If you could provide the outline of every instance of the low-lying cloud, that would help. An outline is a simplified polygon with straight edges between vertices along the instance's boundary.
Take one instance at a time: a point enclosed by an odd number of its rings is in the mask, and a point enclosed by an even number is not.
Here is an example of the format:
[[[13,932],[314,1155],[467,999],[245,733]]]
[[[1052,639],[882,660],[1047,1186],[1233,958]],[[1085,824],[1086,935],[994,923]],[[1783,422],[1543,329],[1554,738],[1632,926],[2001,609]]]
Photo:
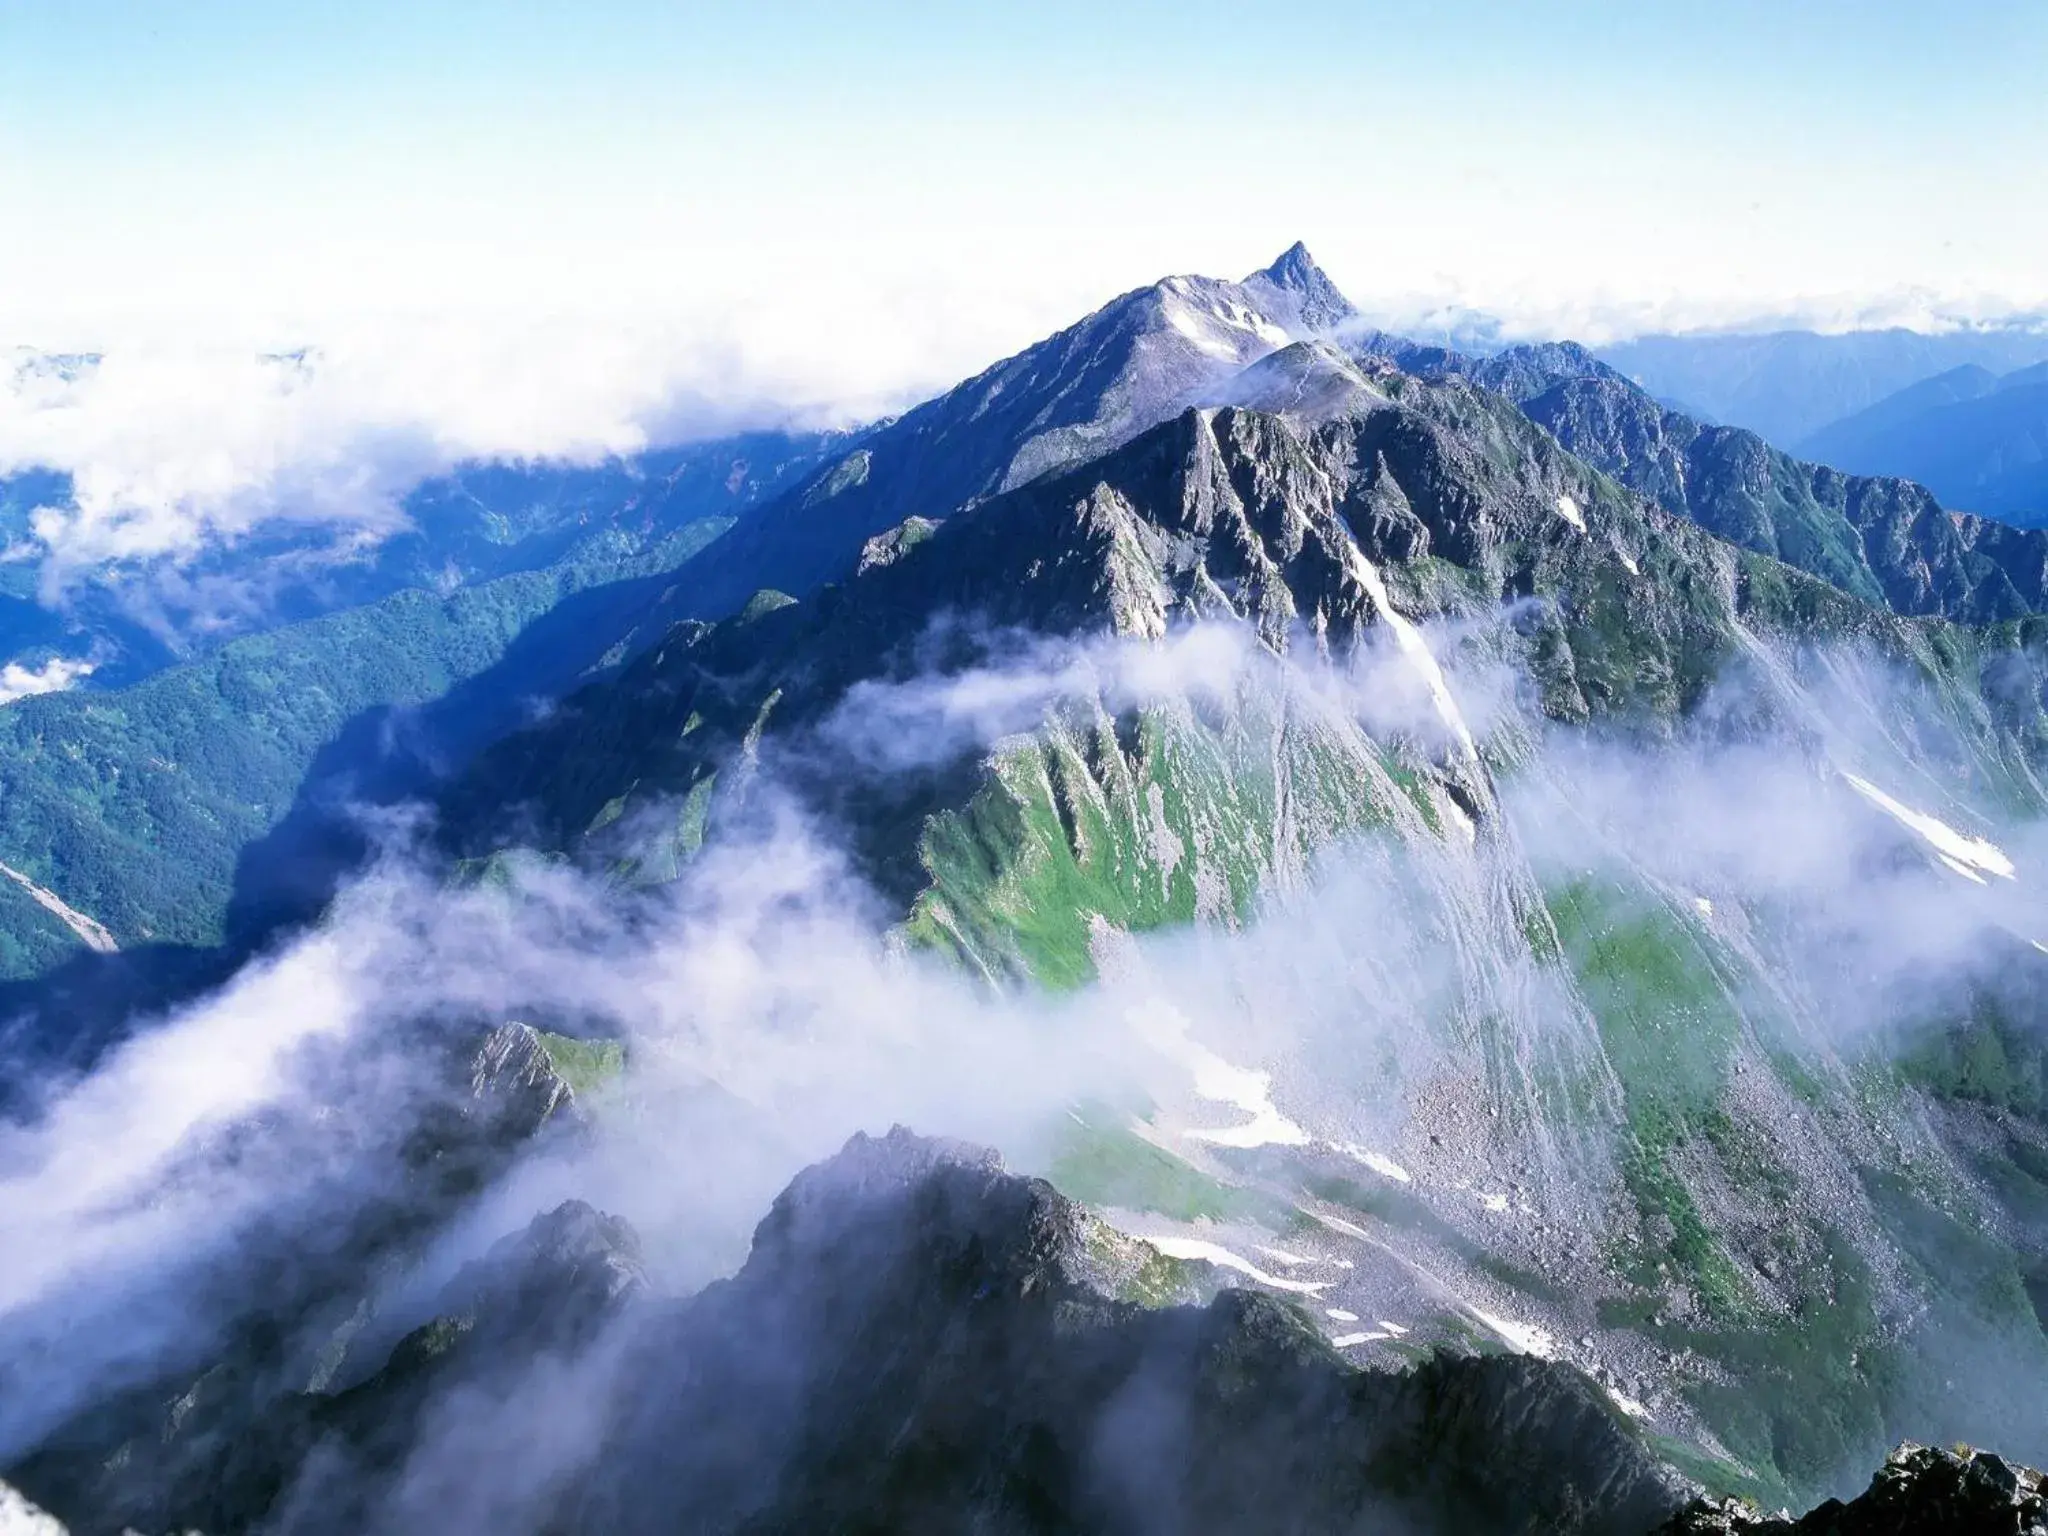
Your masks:
[[[96,670],[96,664],[89,659],[56,657],[35,668],[11,661],[0,667],[0,707],[24,697],[67,689]]]
[[[832,409],[831,401],[774,399],[729,377],[729,360],[679,342],[612,331],[529,329],[515,333],[367,335],[309,350],[264,353],[238,344],[139,344],[69,361],[22,353],[0,378],[0,477],[40,468],[68,476],[71,495],[29,509],[27,542],[13,553],[41,557],[46,600],[107,563],[182,560],[270,525],[297,525],[376,539],[407,525],[401,499],[418,482],[469,461],[492,459],[590,464],[660,444]]]

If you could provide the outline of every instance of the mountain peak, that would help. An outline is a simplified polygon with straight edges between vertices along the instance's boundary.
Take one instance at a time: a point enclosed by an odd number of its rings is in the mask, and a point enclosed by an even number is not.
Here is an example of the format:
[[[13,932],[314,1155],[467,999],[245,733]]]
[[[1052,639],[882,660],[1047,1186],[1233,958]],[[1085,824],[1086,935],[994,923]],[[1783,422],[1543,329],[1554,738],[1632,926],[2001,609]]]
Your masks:
[[[1269,266],[1250,275],[1245,281],[1247,287],[1267,286],[1291,297],[1305,327],[1311,331],[1331,329],[1354,315],[1353,307],[1317,264],[1303,242],[1296,241]]]
[[[1319,267],[1303,242],[1297,240],[1263,271],[1263,275],[1277,285],[1298,292],[1307,291],[1317,284],[1327,285],[1329,281]]]

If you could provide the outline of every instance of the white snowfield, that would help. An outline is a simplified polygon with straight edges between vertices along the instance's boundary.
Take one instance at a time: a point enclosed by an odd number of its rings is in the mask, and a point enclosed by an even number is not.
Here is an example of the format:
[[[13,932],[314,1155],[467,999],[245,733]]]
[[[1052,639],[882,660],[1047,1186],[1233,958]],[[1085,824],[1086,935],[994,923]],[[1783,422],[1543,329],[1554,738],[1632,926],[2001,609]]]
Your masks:
[[[1215,1129],[1189,1129],[1185,1134],[1191,1139],[1233,1148],[1251,1148],[1266,1145],[1307,1145],[1309,1134],[1281,1113],[1272,1102],[1270,1074],[1234,1066],[1189,1037],[1187,1019],[1173,1006],[1155,999],[1128,1009],[1125,1018],[1147,1043],[1191,1072],[1195,1094],[1205,1099],[1234,1106],[1252,1118],[1240,1125]]]
[[[1358,1314],[1341,1308],[1325,1308],[1326,1315],[1336,1322],[1353,1323],[1359,1321]]]
[[[1315,1259],[1268,1246],[1261,1246],[1256,1250],[1263,1255],[1289,1268],[1299,1267],[1316,1263]]]
[[[1167,279],[1162,306],[1170,326],[1206,354],[1231,361],[1247,360],[1290,344],[1294,339],[1285,329],[1242,303],[1217,295],[1205,301],[1184,278]]]
[[[2016,879],[2016,866],[2004,852],[1986,839],[1969,837],[1936,818],[1901,803],[1864,778],[1845,772],[1842,778],[1861,795],[1927,842],[1944,864],[1953,871],[1982,885],[1984,872],[2008,880]]]
[[[1364,555],[1347,527],[1345,555],[1352,575],[1365,589],[1377,613],[1393,633],[1398,649],[1425,683],[1438,714],[1469,760],[1477,762],[1476,742],[1452,694],[1442,670],[1420,629],[1395,609],[1380,572]]]
[[[1382,1176],[1401,1183],[1412,1183],[1411,1173],[1393,1160],[1374,1150],[1352,1143],[1339,1143],[1336,1149]]]
[[[1499,1317],[1474,1306],[1472,1312],[1473,1316],[1517,1352],[1548,1359],[1554,1355],[1556,1346],[1553,1337],[1545,1330]]]
[[[1152,1236],[1142,1239],[1163,1254],[1174,1259],[1204,1262],[1243,1274],[1259,1283],[1278,1290],[1313,1296],[1319,1295],[1331,1283],[1295,1281],[1269,1273],[1229,1249],[1203,1239]]]
[[[1574,499],[1568,493],[1557,497],[1556,509],[1560,517],[1582,533],[1587,532],[1587,526],[1582,513]]]
[[[1333,1347],[1340,1348],[1354,1347],[1365,1343],[1387,1339],[1391,1335],[1378,1331],[1365,1331],[1345,1334],[1334,1337],[1330,1341]]]

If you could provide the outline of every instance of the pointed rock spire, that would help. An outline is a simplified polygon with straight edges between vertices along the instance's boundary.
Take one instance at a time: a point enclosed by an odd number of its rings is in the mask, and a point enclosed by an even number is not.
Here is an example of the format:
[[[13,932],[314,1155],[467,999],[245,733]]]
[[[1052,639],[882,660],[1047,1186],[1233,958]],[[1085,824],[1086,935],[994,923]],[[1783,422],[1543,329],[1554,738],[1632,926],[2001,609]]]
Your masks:
[[[1313,330],[1332,329],[1355,313],[1349,302],[1317,264],[1304,243],[1296,241],[1269,266],[1245,279],[1248,286],[1264,284],[1292,298],[1304,327]]]
[[[1304,243],[1298,240],[1285,250],[1265,271],[1265,275],[1279,286],[1301,291],[1317,283],[1327,284],[1328,280],[1316,263]]]

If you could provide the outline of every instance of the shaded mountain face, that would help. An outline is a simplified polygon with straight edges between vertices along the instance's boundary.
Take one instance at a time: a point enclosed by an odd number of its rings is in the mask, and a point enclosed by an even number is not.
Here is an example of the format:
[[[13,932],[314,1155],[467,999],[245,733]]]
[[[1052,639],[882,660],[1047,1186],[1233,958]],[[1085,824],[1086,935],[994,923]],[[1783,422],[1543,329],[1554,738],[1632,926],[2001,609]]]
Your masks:
[[[266,622],[338,606],[345,610],[236,642],[123,693],[117,704],[53,695],[9,706],[0,722],[15,739],[0,830],[0,861],[143,956],[103,963],[85,954],[75,926],[17,882],[0,877],[0,980],[28,984],[35,995],[0,999],[0,1018],[29,1009],[27,1033],[45,1039],[45,1014],[92,1019],[158,1003],[224,970],[280,926],[315,914],[368,845],[349,807],[387,805],[421,793],[557,695],[630,656],[683,615],[736,607],[762,585],[804,590],[852,565],[866,539],[916,510],[942,512],[1120,444],[1254,358],[1343,321],[1350,307],[1299,245],[1239,284],[1177,277],[1121,297],[1084,321],[895,421],[858,435],[756,433],[589,469],[483,465],[418,488],[409,501],[419,528],[386,541],[365,560],[298,570],[289,558],[310,535],[259,539],[221,556],[285,583],[260,606]],[[154,642],[94,679],[126,678],[174,659]],[[21,497],[55,495],[57,486],[21,481]],[[62,999],[44,997],[50,977],[65,982]],[[31,584],[31,565],[0,567]]]
[[[156,1275],[154,1286],[178,1288],[178,1305],[165,1309],[148,1276],[100,1276],[102,1290],[52,1298],[6,1317],[0,1371],[7,1398],[0,1438],[12,1477],[82,1530],[244,1529],[270,1505],[329,1422],[404,1442],[396,1403],[416,1400],[426,1366],[464,1340],[478,1353],[516,1338],[522,1363],[551,1346],[587,1340],[619,1296],[642,1282],[631,1237],[586,1209],[563,1209],[444,1286],[439,1326],[413,1330],[403,1311],[380,1310],[447,1223],[469,1208],[523,1151],[557,1146],[590,1130],[571,1075],[589,1085],[590,1047],[513,1022],[481,1032],[418,1019],[374,1046],[360,1041],[313,1063],[310,1113],[280,1112],[203,1132],[161,1193],[175,1203],[185,1184],[211,1180],[230,1212],[223,1231],[196,1245],[191,1275]],[[251,1216],[234,1200],[236,1173],[290,1185],[295,1195]],[[393,1389],[367,1414],[364,1395],[343,1389],[374,1374]],[[408,1331],[394,1348],[394,1321]]]
[[[1996,1536],[2048,1526],[2048,1504],[2044,1504],[2040,1472],[2011,1465],[1998,1456],[1962,1448],[1953,1452],[1909,1444],[1899,1447],[1864,1492],[1846,1503],[1832,1499],[1798,1519],[1766,1515],[1737,1501],[1700,1501],[1660,1528],[1656,1536],[1720,1536],[1751,1532],[1758,1536],[1889,1536],[1906,1532],[1952,1533],[1956,1536]]]
[[[1421,615],[1492,622],[1544,718],[1635,731],[1668,731],[1742,655],[1751,628],[1795,638],[1871,638],[1901,658],[1926,654],[1920,634],[1774,561],[1754,561],[1709,535],[1681,495],[1673,516],[1636,500],[1568,454],[1490,388],[1363,375],[1339,353],[1307,344],[1273,354],[1222,389],[1286,409],[1195,409],[1077,471],[1044,479],[935,524],[921,522],[876,539],[851,579],[800,605],[765,600],[725,625],[685,627],[619,677],[572,697],[551,720],[492,749],[443,804],[451,842],[470,857],[487,853],[515,827],[549,847],[617,857],[620,823],[644,832],[638,812],[677,795],[693,807],[676,832],[633,854],[671,871],[704,834],[742,741],[753,755],[818,729],[860,684],[983,660],[991,631],[1156,638],[1201,619],[1243,622],[1270,648],[1342,654]],[[956,792],[942,772],[870,786],[840,763],[818,776],[796,762],[790,771],[879,851],[875,869],[887,888],[909,895],[930,877],[929,847],[909,866],[920,795]],[[1990,735],[2028,761],[2040,710],[2017,651]],[[2007,641],[1983,640],[1989,651],[1943,667],[1970,694]],[[1660,408],[1617,379],[1593,380],[1650,425],[1662,428]],[[1455,751],[1433,773],[1477,796],[1484,786]],[[935,649],[924,641],[947,616],[972,616]]]
[[[1601,349],[1601,356],[1656,397],[1701,414],[1709,421],[1747,428],[1776,444],[1793,446],[1829,423],[1869,407],[1894,392],[1962,366],[1977,366],[1999,374],[2048,359],[2048,336],[2037,325],[1929,334],[1899,329],[1828,335],[1798,330],[1759,335],[1650,335]]]
[[[1644,508],[1588,473],[1490,391],[1413,385],[1399,402],[1355,385],[1346,409],[1318,421],[1237,408],[1192,410],[1092,464],[992,499],[912,538],[881,539],[854,579],[805,603],[761,604],[722,626],[683,628],[618,679],[575,696],[548,722],[493,749],[445,801],[445,825],[458,848],[479,856],[522,817],[546,848],[613,847],[608,828],[642,825],[639,810],[678,795],[699,805],[682,838],[697,837],[720,806],[717,786],[743,741],[757,754],[820,727],[860,683],[912,676],[935,659],[924,638],[947,614],[973,617],[940,646],[950,665],[973,665],[1002,631],[1163,639],[1174,627],[1205,619],[1243,622],[1269,647],[1344,652],[1417,614],[1496,615],[1518,595],[1559,596],[1508,627],[1506,644],[1540,660],[1542,706],[1557,718],[1638,723],[1676,718],[1735,650],[1738,605],[1780,602],[1774,582],[1743,583],[1727,553],[1690,523]],[[902,833],[919,793],[948,794],[947,766],[870,785],[835,764],[822,778],[793,761],[791,772],[855,828],[886,827],[894,855],[877,852],[877,872],[891,889],[911,892],[928,874],[902,866],[918,840]],[[1453,752],[1441,773],[1472,796],[1485,793],[1468,752]],[[1277,379],[1298,372],[1283,353],[1256,371]],[[1432,714],[1423,731],[1454,739],[1459,727]],[[672,870],[675,846],[637,853]],[[1559,512],[1567,497],[1586,530]]]
[[[2037,365],[1999,377],[1982,368],[1959,369],[1923,382],[1821,429],[1798,445],[1803,456],[1856,472],[1902,476],[1926,485],[1948,505],[2035,526],[2048,519],[2048,365]]]

